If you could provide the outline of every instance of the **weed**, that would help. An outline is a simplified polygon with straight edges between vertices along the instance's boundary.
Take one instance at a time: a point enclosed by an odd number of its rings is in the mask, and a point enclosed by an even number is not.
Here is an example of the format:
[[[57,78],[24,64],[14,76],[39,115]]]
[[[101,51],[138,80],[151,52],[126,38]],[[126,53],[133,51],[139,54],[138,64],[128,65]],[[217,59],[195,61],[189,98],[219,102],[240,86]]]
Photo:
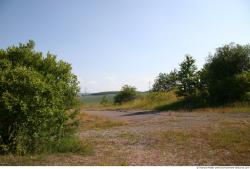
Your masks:
[[[125,123],[123,122],[117,121],[113,121],[107,118],[103,118],[92,115],[87,114],[85,113],[81,113],[78,118],[79,118],[81,122],[80,125],[80,130],[101,130],[111,128],[113,127],[125,125]]]
[[[66,138],[65,138],[60,141],[57,145],[54,145],[54,152],[65,153],[72,152],[70,153],[75,153],[83,155],[88,155],[93,153],[93,149],[92,145],[86,142],[80,140],[78,137],[74,136]]]
[[[128,144],[131,144],[129,145],[134,144],[135,144],[139,142],[140,140],[140,136],[137,135],[130,132],[125,132],[121,134],[120,133],[119,137],[127,140]]]

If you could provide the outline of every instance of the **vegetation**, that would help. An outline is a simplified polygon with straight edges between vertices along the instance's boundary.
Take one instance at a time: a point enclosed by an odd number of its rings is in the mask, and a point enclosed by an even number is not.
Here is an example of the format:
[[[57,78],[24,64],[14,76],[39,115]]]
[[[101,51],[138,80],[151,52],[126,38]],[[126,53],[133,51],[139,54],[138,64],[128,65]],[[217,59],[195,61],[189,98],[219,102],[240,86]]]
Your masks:
[[[219,106],[235,102],[236,101],[249,101],[250,83],[250,45],[240,45],[232,43],[217,49],[215,54],[209,56],[207,62],[202,69],[198,71],[195,64],[195,60],[190,56],[186,55],[185,59],[180,65],[180,70],[176,73],[165,74],[161,73],[157,78],[153,87],[153,91],[168,91],[171,89],[176,89],[177,87],[176,93],[180,96],[185,96],[180,98],[177,102],[163,106],[159,109],[163,109],[190,108],[188,109],[203,107]]]
[[[156,78],[154,83],[153,86],[152,91],[155,92],[161,92],[166,91],[166,92],[174,89],[174,87],[178,84],[176,84],[178,79],[177,70],[173,70],[175,71],[172,71],[168,74],[164,73],[160,73],[158,77]]]
[[[55,147],[49,145],[54,145],[59,142],[65,137],[70,137],[77,124],[75,118],[77,111],[72,109],[77,105],[77,94],[79,91],[77,77],[71,73],[71,65],[62,61],[57,61],[55,56],[49,53],[44,58],[41,52],[34,51],[34,41],[30,41],[26,44],[19,44],[19,46],[14,46],[10,47],[5,50],[0,50],[0,135],[0,152],[3,153],[11,152],[19,154],[48,151],[48,147]]]
[[[122,101],[122,98],[127,97],[126,92],[129,93],[129,88],[123,88],[121,92],[116,95],[114,101],[115,105],[109,104],[104,107],[107,109],[145,109],[168,110],[193,110],[191,109],[216,110],[237,111],[244,110],[244,112],[249,110],[250,88],[250,49],[249,45],[239,45],[232,43],[217,49],[214,55],[210,55],[202,69],[198,70],[193,57],[189,55],[186,55],[184,60],[180,65],[179,70],[175,69],[169,73],[160,73],[158,77],[155,80],[152,90],[146,94],[135,97],[135,91],[131,100],[130,99]],[[95,108],[105,108],[101,105],[95,105]]]
[[[118,91],[105,91],[107,92],[103,92],[93,93],[89,95],[95,96],[99,96],[102,95],[100,96],[105,95],[114,95],[120,92]]]
[[[110,120],[84,113],[80,113],[77,117],[81,118],[82,125],[80,129],[82,137],[86,140],[81,143],[82,147],[74,146],[70,146],[78,142],[73,140],[62,143],[66,149],[59,149],[57,154],[43,154],[28,156],[0,155],[0,165],[167,165],[172,165],[176,164],[183,165],[249,165],[250,147],[249,141],[250,123],[249,119],[245,113],[204,113],[166,112],[160,115],[150,116],[129,116],[130,121],[124,125],[110,125],[117,123],[117,119]]]
[[[92,115],[85,113],[80,113],[78,116],[78,118],[80,122],[79,127],[80,131],[93,130],[101,130],[108,129],[113,127],[125,125],[125,123],[124,122],[109,120],[111,119],[95,116],[96,115]]]
[[[80,100],[83,105],[95,105],[101,103],[102,100],[105,95],[108,101],[108,103],[113,103],[114,98],[115,94],[107,94],[101,95],[103,94],[97,95],[93,94],[95,95],[89,94],[91,95],[85,95],[80,97]]]
[[[195,93],[198,81],[197,72],[197,68],[195,64],[195,60],[191,57],[193,56],[186,55],[185,58],[185,59],[180,65],[180,69],[178,73],[178,89],[177,94],[181,96],[189,96]]]
[[[169,91],[171,92],[150,92],[145,94],[138,97],[134,100],[124,103],[120,105],[112,106],[106,108],[108,109],[142,109],[147,110],[156,109],[157,107],[172,103],[176,101],[177,101],[177,97],[174,91]]]
[[[106,95],[105,94],[102,98],[102,101],[101,99],[100,104],[105,105],[109,104],[109,101]]]
[[[245,44],[245,46],[233,44],[229,44],[217,49],[216,53],[212,56],[209,57],[208,61],[204,66],[206,85],[212,100],[215,102],[220,102],[222,103],[234,101],[241,99],[250,91],[250,46]]]
[[[121,90],[114,98],[114,103],[117,104],[121,104],[135,99],[136,97],[136,88],[131,86],[125,85],[124,85]]]
[[[151,164],[166,162],[174,154],[178,155],[175,162],[179,164],[201,163],[218,164],[249,164],[249,121],[245,114],[236,112],[249,112],[250,80],[250,50],[248,45],[241,45],[229,44],[217,49],[215,54],[211,55],[202,69],[198,70],[195,64],[195,60],[190,55],[186,55],[184,61],[180,64],[180,68],[169,73],[160,73],[156,79],[152,91],[139,94],[135,88],[127,85],[123,86],[120,92],[107,92],[86,96],[82,99],[96,97],[94,108],[107,109],[138,109],[171,110],[190,110],[195,109],[201,112],[214,112],[214,114],[206,113],[158,112],[167,114],[152,117],[147,115],[154,115],[155,111],[134,111],[118,118],[124,119],[128,118],[128,121],[122,121],[100,117],[84,113],[79,113],[74,109],[78,102],[77,97],[79,90],[77,78],[71,72],[71,65],[62,61],[57,61],[55,56],[48,53],[45,58],[41,53],[34,51],[34,42],[30,41],[29,43],[11,47],[5,50],[0,50],[0,153],[6,153],[10,152],[20,154],[37,153],[36,155],[19,157],[15,155],[0,155],[0,164],[21,164],[32,164],[36,163],[47,164],[62,164],[62,159],[73,158],[66,164],[99,164],[103,165],[116,164],[125,165],[138,163],[142,164],[152,162]],[[79,126],[78,130],[85,141],[81,140],[72,132]],[[39,156],[42,152],[57,153],[56,157],[50,154],[43,158]],[[138,157],[138,146],[143,157],[146,153],[145,160]],[[129,154],[133,154],[135,158],[126,158]],[[236,114],[224,114],[224,112],[233,112]],[[159,153],[165,154],[159,160]],[[81,155],[89,155],[90,157],[82,158]],[[94,147],[98,155],[93,153]],[[186,154],[191,154],[192,159]],[[228,120],[239,120],[234,122]],[[55,158],[50,161],[50,157]]]
[[[89,110],[104,110],[102,109],[109,110],[122,110],[137,109],[150,110],[155,109],[162,106],[176,102],[178,100],[178,96],[176,95],[175,91],[171,91],[167,92],[153,92],[137,93],[137,95],[136,99],[120,104],[114,104],[110,103],[105,105],[103,105],[97,102],[96,104],[82,104],[82,109]]]

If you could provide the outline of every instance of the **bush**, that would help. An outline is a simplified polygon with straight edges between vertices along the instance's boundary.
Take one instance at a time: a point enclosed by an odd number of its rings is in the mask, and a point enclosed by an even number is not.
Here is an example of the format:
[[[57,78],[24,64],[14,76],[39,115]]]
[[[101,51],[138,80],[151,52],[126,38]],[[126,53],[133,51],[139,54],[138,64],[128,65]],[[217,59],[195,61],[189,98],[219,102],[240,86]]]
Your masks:
[[[102,96],[100,103],[100,104],[105,105],[109,104],[109,101],[106,95]]]
[[[48,53],[46,57],[42,57],[42,53],[34,51],[34,41],[30,41],[26,44],[20,44],[16,47],[10,47],[5,50],[0,50],[0,134],[0,152],[11,152],[19,154],[22,154],[34,152],[41,152],[46,150],[46,146],[60,141],[62,138],[70,135],[78,122],[74,118],[77,113],[75,110],[67,111],[77,105],[77,94],[79,91],[77,77],[71,73],[71,65],[62,61],[57,61],[55,56]]]
[[[231,43],[220,48],[218,48],[215,54],[209,58],[208,63],[206,63],[204,67],[206,82],[207,80],[207,86],[212,99],[216,102],[229,102],[238,100],[245,96],[248,91],[249,93],[249,81],[250,59],[250,46],[248,45],[242,46]]]
[[[135,99],[136,97],[136,89],[135,87],[131,87],[131,86],[126,85],[124,86],[123,86],[120,92],[116,95],[115,95],[114,99],[114,103],[117,104],[122,104],[122,103],[130,101]]]

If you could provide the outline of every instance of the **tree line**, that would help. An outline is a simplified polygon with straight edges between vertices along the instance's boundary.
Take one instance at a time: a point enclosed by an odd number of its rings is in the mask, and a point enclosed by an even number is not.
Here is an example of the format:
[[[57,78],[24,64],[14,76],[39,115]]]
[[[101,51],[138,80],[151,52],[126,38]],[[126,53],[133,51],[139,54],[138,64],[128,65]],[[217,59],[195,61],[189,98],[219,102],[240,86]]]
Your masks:
[[[206,62],[203,67],[199,71],[196,65],[195,60],[191,55],[186,55],[184,60],[179,66],[179,70],[175,69],[169,73],[160,73],[156,79],[153,85],[152,91],[156,92],[161,91],[165,91],[176,90],[177,96],[182,96],[186,98],[199,97],[202,104],[223,104],[240,100],[245,100],[249,99],[250,85],[250,45],[242,45],[231,43],[218,48],[217,48],[215,53],[213,55],[209,55]]]
[[[197,68],[195,59],[190,55],[185,55],[185,58],[183,62],[179,64],[179,68],[173,70],[168,73],[159,73],[158,77],[155,80],[151,92],[166,92],[174,90],[178,96],[182,97],[189,107],[201,106],[220,105],[237,101],[245,101],[250,99],[250,45],[242,45],[231,43],[218,48],[217,48],[215,53],[208,56],[206,62],[200,70]],[[119,104],[136,99],[136,88],[132,86],[124,85],[121,90],[114,98],[114,104]]]

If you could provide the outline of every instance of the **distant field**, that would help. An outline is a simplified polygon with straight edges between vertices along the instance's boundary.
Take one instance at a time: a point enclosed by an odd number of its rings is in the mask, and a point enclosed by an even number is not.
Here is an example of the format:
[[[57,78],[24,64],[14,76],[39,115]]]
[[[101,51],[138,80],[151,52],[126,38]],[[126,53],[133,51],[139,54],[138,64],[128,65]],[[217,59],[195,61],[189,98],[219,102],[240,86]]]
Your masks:
[[[115,94],[102,94],[98,95],[94,94],[96,95],[91,95],[81,96],[81,102],[85,104],[96,104],[100,103],[100,100],[101,102],[103,96],[106,96],[110,103],[114,102],[113,101],[113,97],[114,99]]]
[[[104,95],[105,96],[106,96],[109,102],[112,103],[113,103],[114,96],[119,92],[117,91],[109,91],[105,92],[94,93],[84,96],[83,94],[81,97],[81,102],[85,104],[96,104],[100,103]],[[144,94],[146,92],[138,92],[138,96],[140,96]]]

